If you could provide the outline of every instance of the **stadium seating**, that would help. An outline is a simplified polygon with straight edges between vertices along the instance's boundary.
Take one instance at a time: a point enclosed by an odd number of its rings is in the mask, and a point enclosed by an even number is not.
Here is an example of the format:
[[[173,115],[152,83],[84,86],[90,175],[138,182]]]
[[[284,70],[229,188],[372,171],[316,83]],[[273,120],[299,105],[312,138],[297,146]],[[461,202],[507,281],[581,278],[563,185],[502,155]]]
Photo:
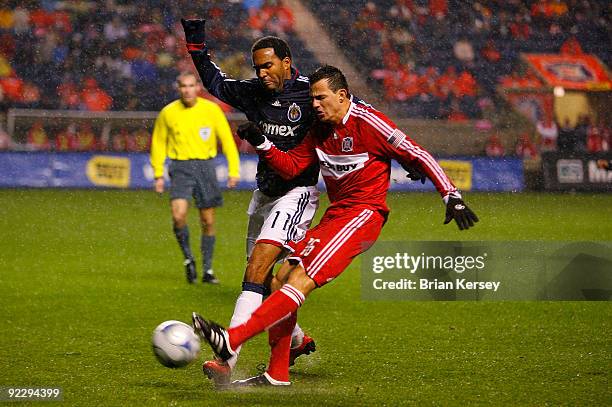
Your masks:
[[[201,5],[185,0],[162,2],[157,0],[108,2],[76,1],[9,1],[0,2],[0,113],[11,107],[100,111],[156,111],[175,98],[174,81],[180,71],[193,69],[192,62],[185,50],[182,29],[178,20],[182,17],[207,17],[207,42],[218,65],[232,77],[252,77],[249,48],[255,38],[271,34],[286,38],[292,46],[295,64],[303,74],[311,73],[318,62],[293,29],[295,15],[279,0],[242,1],[214,0]],[[609,46],[611,27],[608,1],[599,0],[458,1],[454,0],[302,0],[312,11],[370,86],[389,102],[391,116],[395,118],[446,119],[455,123],[481,118],[500,105],[495,93],[498,85],[539,86],[538,78],[517,73],[517,59],[521,52],[593,52],[605,63],[612,64],[612,53]],[[587,150],[586,131],[578,137],[559,137],[561,142]],[[61,128],[45,128],[51,141],[73,123],[62,123]],[[597,137],[592,136],[590,150],[598,149]],[[601,135],[610,133],[604,125],[598,123]],[[23,131],[17,143],[26,144],[26,135]],[[99,143],[96,148],[108,149],[112,143]],[[103,130],[99,125],[95,130],[101,140]],[[111,130],[118,135],[123,128],[116,126]],[[128,133],[137,133],[141,128],[131,128]],[[311,38],[316,47],[316,32]]]
[[[442,118],[461,120],[480,117],[480,99],[493,97],[500,78],[511,75],[520,52],[558,52],[563,48],[581,47],[584,52],[597,54],[609,66],[612,56],[609,44],[611,25],[607,1],[591,0],[582,2],[557,0],[516,1],[402,0],[306,0],[311,9],[324,23],[339,45],[379,90],[383,96],[397,107],[396,115],[407,117]],[[473,85],[476,92],[467,95],[464,90]],[[457,75],[464,77],[457,83]]]
[[[179,22],[181,17],[207,17],[208,41],[216,60],[225,71],[240,77],[251,77],[249,49],[254,39],[262,35],[281,35],[291,42],[300,70],[310,71],[317,64],[291,29],[292,16],[291,11],[273,2],[266,2],[259,8],[245,9],[239,1],[212,1],[200,6],[193,2],[182,0],[163,2],[150,0],[115,2],[8,1],[0,3],[0,109],[5,110],[10,107],[93,110],[158,110],[177,96],[172,86],[179,71],[193,69],[191,61],[185,50],[182,29]]]

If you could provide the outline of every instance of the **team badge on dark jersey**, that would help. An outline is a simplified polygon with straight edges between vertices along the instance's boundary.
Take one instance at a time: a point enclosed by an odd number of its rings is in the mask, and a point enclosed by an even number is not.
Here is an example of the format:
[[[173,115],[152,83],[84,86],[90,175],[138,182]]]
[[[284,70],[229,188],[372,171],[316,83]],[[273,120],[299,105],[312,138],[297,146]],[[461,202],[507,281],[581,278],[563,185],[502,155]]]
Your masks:
[[[296,122],[300,120],[302,116],[302,113],[300,108],[296,103],[292,103],[289,108],[288,111],[287,116],[288,120],[292,122]]]
[[[353,151],[353,138],[351,137],[346,137],[342,139],[342,152],[349,152]]]

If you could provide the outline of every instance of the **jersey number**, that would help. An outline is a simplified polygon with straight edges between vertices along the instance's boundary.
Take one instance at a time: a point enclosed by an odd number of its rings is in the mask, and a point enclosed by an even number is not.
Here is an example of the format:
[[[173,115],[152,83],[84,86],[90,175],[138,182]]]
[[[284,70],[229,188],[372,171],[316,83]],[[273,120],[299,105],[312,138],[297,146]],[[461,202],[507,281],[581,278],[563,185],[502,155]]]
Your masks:
[[[288,217],[287,218],[283,225],[282,230],[286,230],[286,229],[289,224],[290,218],[291,220],[291,215],[287,213],[284,214]],[[272,224],[270,228],[274,228],[279,217],[281,212],[279,211],[275,211],[276,214]]]
[[[314,250],[316,243],[320,243],[320,239],[312,238],[310,238],[308,242],[304,248],[300,253],[301,256],[307,256]]]

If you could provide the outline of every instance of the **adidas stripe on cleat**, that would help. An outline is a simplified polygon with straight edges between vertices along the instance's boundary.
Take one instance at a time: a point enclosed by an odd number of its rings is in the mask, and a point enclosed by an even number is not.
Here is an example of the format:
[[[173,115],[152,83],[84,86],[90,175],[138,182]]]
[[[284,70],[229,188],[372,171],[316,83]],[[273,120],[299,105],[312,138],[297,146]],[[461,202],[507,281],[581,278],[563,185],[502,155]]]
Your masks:
[[[273,386],[287,386],[291,385],[291,382],[278,381],[274,379],[266,372],[261,375],[255,376],[247,379],[241,380],[236,380],[232,382],[231,387],[250,387]]]
[[[216,355],[224,361],[226,361],[236,354],[229,345],[229,337],[227,331],[221,326],[214,322],[206,320],[193,311],[192,316],[192,323],[195,331],[199,336],[207,341]]]

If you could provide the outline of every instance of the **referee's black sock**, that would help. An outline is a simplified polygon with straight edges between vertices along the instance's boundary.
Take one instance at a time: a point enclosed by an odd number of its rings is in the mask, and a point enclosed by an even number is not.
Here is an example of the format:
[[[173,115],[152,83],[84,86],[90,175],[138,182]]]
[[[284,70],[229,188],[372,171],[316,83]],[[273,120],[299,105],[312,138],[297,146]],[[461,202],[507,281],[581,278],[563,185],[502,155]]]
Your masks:
[[[203,262],[203,272],[207,272],[212,269],[212,264],[214,248],[216,239],[215,236],[201,235],[201,250]]]
[[[182,228],[178,228],[174,226],[173,230],[177,240],[185,259],[194,259],[190,248],[189,235],[189,230],[187,225]]]

